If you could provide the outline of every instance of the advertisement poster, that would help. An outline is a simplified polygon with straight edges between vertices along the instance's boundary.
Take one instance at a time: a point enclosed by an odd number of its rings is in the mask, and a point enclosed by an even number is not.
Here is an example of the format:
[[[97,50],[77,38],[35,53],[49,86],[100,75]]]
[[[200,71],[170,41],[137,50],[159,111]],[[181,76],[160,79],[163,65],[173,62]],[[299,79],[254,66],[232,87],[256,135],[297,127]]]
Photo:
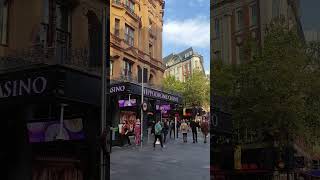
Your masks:
[[[120,114],[120,123],[125,123],[123,122],[127,121],[131,129],[132,128],[133,128],[135,124],[136,120],[136,114],[135,112],[125,111],[121,111]]]
[[[47,142],[54,141],[58,140],[58,138],[65,140],[83,140],[85,137],[83,130],[83,126],[81,117],[76,119],[64,120],[62,130],[60,135],[60,122],[58,121],[40,122],[28,123],[27,126],[29,138],[29,142],[33,143],[42,142]],[[62,135],[59,137],[57,136]]]

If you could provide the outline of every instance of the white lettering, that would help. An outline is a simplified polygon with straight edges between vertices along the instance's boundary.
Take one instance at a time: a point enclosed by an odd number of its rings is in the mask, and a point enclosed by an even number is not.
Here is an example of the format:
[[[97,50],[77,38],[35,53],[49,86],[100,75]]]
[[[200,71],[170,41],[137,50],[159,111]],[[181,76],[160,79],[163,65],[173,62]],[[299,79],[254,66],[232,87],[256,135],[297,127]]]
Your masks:
[[[22,95],[23,93],[22,88],[27,92],[25,93],[30,94],[31,90],[31,80],[32,79],[28,78],[27,86],[23,80],[20,80],[19,87],[19,95]]]
[[[43,77],[37,77],[33,82],[33,91],[38,94],[43,93],[47,86],[47,80]],[[37,88],[37,83],[40,79],[42,81],[40,81],[42,86],[40,90],[38,89]]]

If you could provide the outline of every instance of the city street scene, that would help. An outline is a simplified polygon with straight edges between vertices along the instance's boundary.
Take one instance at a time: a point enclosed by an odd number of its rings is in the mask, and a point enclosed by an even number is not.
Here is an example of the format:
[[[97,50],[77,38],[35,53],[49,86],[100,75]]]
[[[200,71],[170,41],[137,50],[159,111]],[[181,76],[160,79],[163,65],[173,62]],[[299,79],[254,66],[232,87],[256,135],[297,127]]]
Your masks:
[[[211,15],[211,96],[211,114],[212,128],[210,133],[211,137],[211,162],[210,166],[211,179],[218,180],[311,180],[320,179],[320,116],[319,112],[320,96],[320,59],[319,54],[320,46],[320,24],[317,18],[319,14],[320,1],[310,0],[238,0],[231,1],[223,0],[215,0],[210,3]]]
[[[210,137],[209,132],[210,124],[210,80],[209,76],[210,64],[210,0],[191,0],[183,1],[171,0],[167,1],[161,0],[111,0],[110,9],[110,104],[112,108],[110,114],[111,124],[110,179],[115,180],[128,179],[132,180],[149,179],[159,179],[174,180],[178,179],[193,180],[205,180],[210,179]]]

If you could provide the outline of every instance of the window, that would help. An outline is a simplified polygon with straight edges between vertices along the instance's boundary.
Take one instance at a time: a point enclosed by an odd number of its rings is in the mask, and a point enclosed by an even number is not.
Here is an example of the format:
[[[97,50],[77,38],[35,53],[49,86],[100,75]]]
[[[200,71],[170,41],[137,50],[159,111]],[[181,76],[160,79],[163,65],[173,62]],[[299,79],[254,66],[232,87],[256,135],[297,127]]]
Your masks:
[[[113,61],[110,61],[110,76],[114,75],[113,74]]]
[[[142,83],[142,69],[139,65],[137,66],[138,70],[138,83]]]
[[[135,5],[133,1],[131,0],[126,0],[125,3],[125,4],[129,9],[130,11],[134,12],[134,5]]]
[[[4,0],[0,0],[0,38],[1,44],[7,44],[7,35],[8,31],[7,30],[8,26],[7,22],[8,24],[8,2]]]
[[[149,44],[149,53],[150,57],[153,57],[153,45],[151,44]]]
[[[216,127],[218,126],[218,118],[216,114],[213,114],[212,117],[212,125]]]
[[[250,6],[251,18],[251,25],[257,25],[257,4],[253,4],[255,5]]]
[[[124,61],[123,66],[123,76],[127,77],[131,77],[132,73],[132,63],[128,62],[130,61],[124,60],[123,63]]]
[[[127,25],[125,25],[125,42],[131,46],[135,45],[134,44],[134,29],[131,27]]]
[[[116,18],[115,19],[115,30],[114,28],[115,31],[114,32],[115,36],[119,37],[120,35],[120,20]]]
[[[216,60],[222,60],[221,51],[218,51],[214,52],[214,54],[216,56],[214,56]]]
[[[145,83],[149,82],[148,81],[148,69],[147,68],[143,68],[143,81]],[[141,79],[142,81],[142,78],[140,78]],[[141,68],[140,67],[140,69],[141,69]],[[141,72],[141,74],[142,74],[142,73]],[[141,82],[141,81],[140,80],[140,82]]]
[[[277,17],[279,17],[280,13],[280,0],[272,0],[272,14],[274,18]]]
[[[244,24],[244,20],[243,17],[244,19],[243,15],[243,11],[242,10],[238,10],[237,13],[237,25],[238,29],[239,29],[243,28]]]
[[[238,46],[237,46],[236,50],[237,52],[238,64],[240,64],[244,62],[245,60],[245,50],[243,46],[244,45],[240,45]]]
[[[68,32],[69,28],[69,15],[67,7],[64,6],[60,4],[57,4],[56,11],[56,21],[57,19],[56,23],[57,29],[67,32]]]
[[[220,36],[220,20],[219,19],[215,19],[214,29],[215,31],[216,38],[219,38]]]

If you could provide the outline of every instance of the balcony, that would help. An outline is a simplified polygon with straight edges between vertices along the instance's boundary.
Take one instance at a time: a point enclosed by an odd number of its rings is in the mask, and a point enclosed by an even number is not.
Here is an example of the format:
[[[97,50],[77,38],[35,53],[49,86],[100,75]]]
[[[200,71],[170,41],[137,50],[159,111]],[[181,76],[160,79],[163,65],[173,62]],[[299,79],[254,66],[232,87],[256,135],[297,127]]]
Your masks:
[[[89,50],[85,48],[73,49],[69,48],[64,51],[69,53],[63,55],[59,54],[57,48],[42,48],[36,47],[38,48],[33,48],[21,50],[10,50],[7,56],[3,57],[0,57],[0,73],[5,73],[25,69],[29,69],[33,68],[54,65],[59,65],[73,69],[88,73],[95,75],[100,75],[101,69],[101,65],[98,63],[94,63],[92,59],[90,59],[90,55]]]
[[[129,6],[125,4],[124,3],[124,7],[129,15],[133,17],[135,20],[140,21],[140,17],[134,12],[134,9],[133,9]]]

